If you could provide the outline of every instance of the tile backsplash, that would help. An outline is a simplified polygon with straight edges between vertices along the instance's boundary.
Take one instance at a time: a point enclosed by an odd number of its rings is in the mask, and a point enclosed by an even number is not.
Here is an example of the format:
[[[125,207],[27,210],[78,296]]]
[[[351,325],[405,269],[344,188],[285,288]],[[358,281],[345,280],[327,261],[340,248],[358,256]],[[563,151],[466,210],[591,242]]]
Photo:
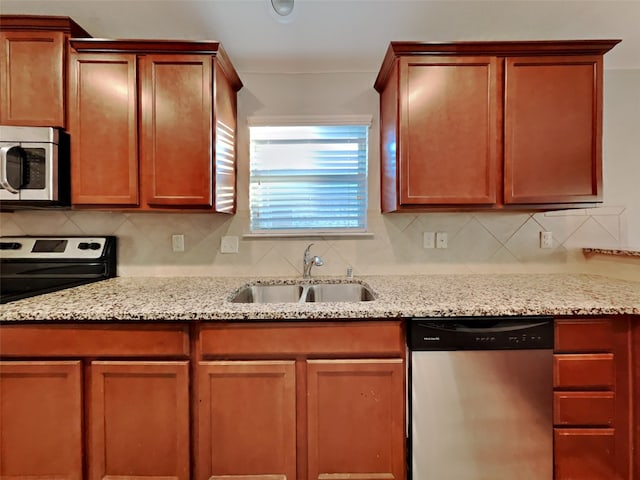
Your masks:
[[[386,215],[370,212],[368,222],[369,235],[361,237],[283,238],[248,238],[248,212],[242,210],[234,216],[213,214],[121,213],[82,211],[26,211],[0,214],[0,231],[2,235],[115,235],[119,238],[119,276],[170,275],[203,276],[299,276],[302,271],[302,254],[308,244],[313,242],[312,252],[324,259],[324,267],[314,267],[313,275],[344,275],[351,266],[355,275],[522,272],[539,271],[584,271],[586,263],[581,251],[582,246],[619,246],[625,244],[625,207],[604,207],[543,213],[511,212],[393,214]],[[447,232],[448,249],[424,249],[423,232]],[[221,236],[239,236],[239,254],[220,253]],[[185,252],[173,252],[171,238],[173,234],[184,234]],[[552,248],[540,249],[540,231],[550,231],[553,235]]]

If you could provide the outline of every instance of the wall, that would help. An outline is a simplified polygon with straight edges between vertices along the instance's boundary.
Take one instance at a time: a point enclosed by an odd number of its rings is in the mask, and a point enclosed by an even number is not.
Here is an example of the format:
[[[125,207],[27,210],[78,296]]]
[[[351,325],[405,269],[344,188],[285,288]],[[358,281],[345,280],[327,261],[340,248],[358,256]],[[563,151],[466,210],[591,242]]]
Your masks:
[[[640,201],[638,153],[640,149],[640,70],[618,71],[609,70],[605,73],[604,155],[605,204],[599,209],[543,213],[445,213],[380,215],[379,208],[378,94],[372,87],[376,73],[306,74],[260,74],[240,73],[244,86],[239,95],[239,210],[237,215],[87,212],[83,211],[2,213],[0,219],[1,235],[24,234],[44,235],[115,234],[119,239],[119,274],[124,276],[143,275],[248,275],[296,276],[301,274],[302,253],[308,243],[315,242],[312,252],[323,257],[326,266],[315,268],[315,275],[343,275],[350,265],[356,274],[395,274],[466,272],[553,272],[579,271],[611,274],[640,280],[640,264],[634,260],[584,258],[581,246],[640,245]],[[271,239],[248,239],[241,236],[248,232],[248,143],[247,116],[308,115],[342,115],[372,115],[373,123],[370,133],[370,166],[369,229],[372,235],[365,238]],[[422,249],[423,231],[446,231],[449,236],[449,249]],[[224,235],[236,235],[241,237],[239,254],[219,254],[220,237]],[[551,230],[554,236],[553,249],[540,249],[538,237],[541,230]],[[185,253],[171,252],[171,234],[185,234]]]

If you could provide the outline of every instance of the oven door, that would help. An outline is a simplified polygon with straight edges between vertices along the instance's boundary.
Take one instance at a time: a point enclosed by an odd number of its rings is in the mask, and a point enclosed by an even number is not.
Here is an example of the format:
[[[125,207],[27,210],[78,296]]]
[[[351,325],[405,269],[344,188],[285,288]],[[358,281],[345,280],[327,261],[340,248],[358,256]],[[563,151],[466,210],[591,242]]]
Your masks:
[[[3,143],[0,150],[0,199],[5,200],[34,201],[58,201],[58,171],[57,167],[58,147],[55,143],[21,142],[19,143]]]

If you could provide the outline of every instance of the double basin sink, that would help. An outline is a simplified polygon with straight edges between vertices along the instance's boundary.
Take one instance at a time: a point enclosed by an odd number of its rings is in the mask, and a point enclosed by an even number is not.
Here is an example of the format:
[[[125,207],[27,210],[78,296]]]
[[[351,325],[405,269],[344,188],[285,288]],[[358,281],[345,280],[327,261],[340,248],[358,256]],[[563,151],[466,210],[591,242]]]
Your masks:
[[[374,292],[367,286],[359,283],[321,283],[313,284],[297,283],[295,284],[259,285],[247,285],[243,287],[231,298],[231,302],[238,303],[303,303],[326,302],[363,302],[375,300]]]

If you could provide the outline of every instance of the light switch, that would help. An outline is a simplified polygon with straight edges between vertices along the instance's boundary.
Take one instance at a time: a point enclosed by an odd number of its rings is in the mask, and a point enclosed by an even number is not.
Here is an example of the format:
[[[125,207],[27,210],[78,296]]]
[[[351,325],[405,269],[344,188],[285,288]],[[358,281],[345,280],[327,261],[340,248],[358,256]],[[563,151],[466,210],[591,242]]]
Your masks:
[[[423,235],[423,248],[427,249],[431,249],[435,248],[435,232],[424,232]]]
[[[175,234],[173,235],[172,236],[172,251],[175,252],[184,252],[185,247],[184,244],[184,235],[182,234]]]
[[[436,232],[436,248],[443,249],[449,248],[448,247],[448,234],[445,232]]]

